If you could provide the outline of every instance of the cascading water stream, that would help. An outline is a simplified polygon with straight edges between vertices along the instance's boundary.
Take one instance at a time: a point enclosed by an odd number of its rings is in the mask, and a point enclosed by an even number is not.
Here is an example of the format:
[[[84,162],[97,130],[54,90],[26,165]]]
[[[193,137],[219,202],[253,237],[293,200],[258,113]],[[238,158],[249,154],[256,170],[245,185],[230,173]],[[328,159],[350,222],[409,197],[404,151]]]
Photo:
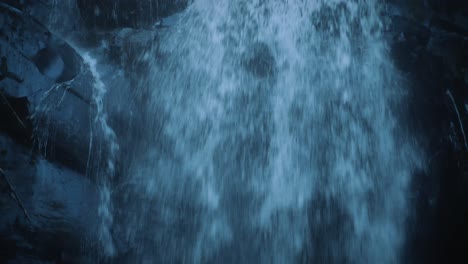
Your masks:
[[[140,105],[143,118],[133,156],[124,177],[125,185],[119,189],[113,226],[115,240],[119,241],[122,253],[137,263],[207,263],[285,263],[298,262],[335,263],[399,263],[400,249],[404,240],[404,222],[407,214],[406,193],[412,172],[420,165],[420,154],[401,128],[396,110],[403,99],[397,73],[392,67],[381,32],[384,25],[379,17],[380,7],[377,0],[286,1],[282,0],[262,1],[198,0],[191,4],[179,23],[161,38],[160,46],[142,57],[155,59],[149,76],[143,76],[137,89],[143,99]]]
[[[117,153],[119,147],[115,133],[108,123],[108,119],[104,104],[104,98],[107,92],[106,87],[97,68],[97,61],[88,52],[81,55],[85,63],[88,67],[94,79],[93,88],[93,103],[95,110],[89,145],[90,154],[88,158],[93,158],[98,160],[96,168],[93,168],[88,160],[88,170],[98,175],[100,191],[100,204],[98,208],[99,224],[99,239],[103,247],[103,251],[106,256],[113,256],[115,253],[115,246],[112,239],[111,231],[113,223],[113,206],[111,198],[112,194],[112,178],[115,173],[115,164]],[[94,142],[98,146],[93,146],[93,139],[94,137],[93,132],[98,135],[96,138],[100,138],[104,142]],[[105,156],[107,159],[100,164],[100,156]],[[91,156],[91,152],[95,152],[96,157]]]

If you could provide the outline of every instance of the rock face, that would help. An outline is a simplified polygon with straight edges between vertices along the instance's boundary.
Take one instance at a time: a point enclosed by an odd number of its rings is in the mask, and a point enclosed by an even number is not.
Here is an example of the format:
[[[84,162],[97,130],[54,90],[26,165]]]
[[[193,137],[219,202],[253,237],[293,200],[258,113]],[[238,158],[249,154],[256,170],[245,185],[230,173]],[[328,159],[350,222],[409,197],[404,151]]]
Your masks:
[[[97,188],[88,180],[82,176],[68,169],[56,166],[30,153],[28,149],[17,144],[0,132],[0,166],[5,175],[0,175],[0,225],[0,246],[2,250],[0,257],[0,263],[84,263],[88,262],[81,259],[83,245],[87,239],[94,240],[91,226],[94,208],[97,203]],[[11,198],[9,191],[6,185],[5,176],[14,188],[17,195],[29,216],[27,219],[25,213],[15,200]]]
[[[82,26],[82,23],[76,0],[43,0],[39,1],[33,0],[7,0],[1,2],[32,16],[36,20],[47,27],[51,32],[62,34],[66,34],[72,31],[80,30]]]
[[[151,25],[159,19],[170,15],[184,8],[187,4],[187,0],[172,0],[174,1],[156,0],[141,1],[133,0],[106,0],[102,1],[86,0],[77,0],[80,12],[85,25],[89,28],[105,28],[138,27],[146,27]]]
[[[17,98],[25,98],[28,103],[19,105],[15,103],[12,104],[23,109],[27,106],[29,114],[22,114],[22,122],[31,124],[24,127],[24,134],[14,134],[13,138],[21,135],[25,136],[19,141],[30,146],[34,145],[52,160],[56,160],[74,168],[79,171],[85,171],[88,148],[90,125],[89,117],[91,109],[90,105],[93,86],[93,78],[83,61],[73,48],[53,35],[39,23],[18,9],[2,4],[0,9],[2,13],[0,35],[0,53],[3,79],[0,85],[3,96],[0,99],[4,105],[8,101],[10,105]],[[5,118],[15,115],[14,111],[6,109]],[[33,137],[33,128],[35,132]]]
[[[0,3],[0,170],[0,231],[1,263],[90,263],[83,259],[83,245],[87,245],[86,240],[96,241],[93,225],[98,202],[97,187],[91,180],[85,177],[89,152],[91,121],[90,117],[94,109],[92,98],[94,78],[89,68],[75,49],[52,33],[34,18],[20,9],[26,6],[27,1],[12,1],[12,6],[4,2]],[[12,195],[21,200],[22,207],[12,197]],[[24,210],[29,215],[27,219]]]
[[[408,85],[408,118],[415,121],[410,129],[426,136],[426,140],[421,142],[429,156],[427,171],[416,175],[411,192],[415,194],[412,202],[415,209],[409,223],[408,257],[411,263],[438,263],[463,259],[468,243],[468,231],[466,223],[468,219],[468,191],[468,155],[466,147],[466,131],[468,127],[468,112],[466,106],[468,102],[468,3],[461,1],[444,1],[440,0],[418,1],[407,1],[393,0],[386,11],[392,25],[388,28],[387,34],[395,64],[401,71]]]

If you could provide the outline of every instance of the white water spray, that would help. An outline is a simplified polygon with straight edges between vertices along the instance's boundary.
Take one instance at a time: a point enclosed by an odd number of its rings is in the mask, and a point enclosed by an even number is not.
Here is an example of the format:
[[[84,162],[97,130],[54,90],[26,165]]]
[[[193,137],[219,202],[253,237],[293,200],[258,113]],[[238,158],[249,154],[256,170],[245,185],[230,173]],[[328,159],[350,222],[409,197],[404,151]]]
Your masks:
[[[104,99],[107,92],[105,85],[102,80],[99,72],[96,67],[97,63],[96,59],[92,58],[88,52],[82,55],[85,63],[88,67],[94,79],[93,92],[93,102],[95,107],[94,120],[95,134],[98,134],[98,138],[104,138],[104,145],[109,149],[98,150],[97,156],[105,153],[107,159],[103,166],[99,166],[97,170],[92,173],[98,173],[97,178],[100,185],[100,204],[98,208],[99,224],[99,239],[102,246],[105,256],[113,256],[116,250],[112,238],[111,230],[113,223],[113,208],[111,196],[112,194],[111,180],[115,173],[115,163],[116,157],[119,147],[115,133],[108,123],[108,119],[104,104]],[[93,129],[91,131],[89,151],[93,151]]]
[[[255,0],[251,1],[197,0],[189,7],[179,24],[162,39],[158,52],[147,57],[163,57],[163,61],[155,61],[150,75],[140,83],[140,89],[149,89],[151,95],[143,106],[150,120],[142,124],[145,137],[138,151],[140,155],[130,166],[123,205],[131,214],[120,216],[119,227],[137,262],[242,263],[289,263],[293,262],[340,263],[394,263],[399,261],[401,247],[404,240],[404,222],[407,214],[406,195],[410,175],[419,164],[418,152],[399,128],[396,112],[401,94],[397,76],[386,51],[377,1],[354,0],[308,1]]]

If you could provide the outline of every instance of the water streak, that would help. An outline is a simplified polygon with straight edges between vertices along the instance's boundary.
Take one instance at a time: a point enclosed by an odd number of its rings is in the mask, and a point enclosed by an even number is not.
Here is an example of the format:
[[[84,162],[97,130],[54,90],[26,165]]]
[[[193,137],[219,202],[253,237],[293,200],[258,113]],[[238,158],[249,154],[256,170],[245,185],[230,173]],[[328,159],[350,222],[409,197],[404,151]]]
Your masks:
[[[113,256],[116,252],[115,246],[112,237],[111,231],[114,219],[113,218],[112,189],[112,179],[115,173],[115,165],[117,154],[119,147],[115,133],[108,123],[108,117],[105,109],[104,100],[107,90],[105,85],[97,68],[97,61],[89,53],[85,53],[81,56],[88,67],[94,80],[93,89],[93,106],[95,106],[94,119],[94,127],[91,131],[89,146],[89,150],[93,151],[93,141],[94,134],[99,138],[104,140],[103,144],[105,149],[99,146],[95,147],[94,152],[95,158],[99,160],[100,156],[105,156],[107,160],[102,165],[98,165],[98,169],[89,168],[89,162],[87,168],[96,173],[100,186],[100,203],[98,208],[99,224],[99,239],[102,246],[103,244],[103,251],[105,256]]]

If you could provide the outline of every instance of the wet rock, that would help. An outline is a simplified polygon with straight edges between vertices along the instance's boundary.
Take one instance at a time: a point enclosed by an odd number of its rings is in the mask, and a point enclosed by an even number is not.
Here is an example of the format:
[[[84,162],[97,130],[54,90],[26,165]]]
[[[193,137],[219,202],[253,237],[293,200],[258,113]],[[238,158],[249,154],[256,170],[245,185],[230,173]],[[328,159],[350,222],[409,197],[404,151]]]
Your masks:
[[[23,7],[25,0],[3,0],[2,2],[5,4],[15,8],[20,9]]]
[[[69,45],[52,34],[41,24],[28,15],[15,8],[2,4],[0,8],[4,25],[0,30],[0,47],[1,67],[3,79],[0,85],[5,96],[0,101],[5,106],[8,102],[16,106],[16,98],[22,98],[27,101],[28,115],[22,114],[22,121],[28,120],[32,125],[22,129],[18,135],[15,120],[9,122],[13,127],[4,127],[4,131],[9,132],[14,138],[22,137],[19,141],[44,153],[48,159],[57,161],[81,172],[85,172],[90,138],[90,114],[92,110],[91,102],[94,79],[88,68],[78,53]],[[12,118],[10,107],[2,107],[2,115],[6,118]],[[20,107],[23,111],[24,105]]]
[[[66,36],[71,32],[82,30],[82,21],[76,0],[43,0],[39,1],[35,0],[22,0],[23,3],[21,8],[24,12],[33,17],[48,28],[51,31],[62,36]]]
[[[167,1],[161,0],[140,1],[132,0],[106,0],[102,1],[86,0],[77,0],[78,6],[85,25],[89,28],[97,28],[106,29],[124,27],[129,27],[138,28],[151,26],[154,23],[161,18],[168,16],[186,7],[188,0],[182,0]]]
[[[28,118],[29,114],[29,110],[28,107],[29,103],[26,97],[22,97],[18,98],[7,96],[4,91],[0,90],[0,130],[9,135],[15,140],[23,144],[29,144],[30,140],[30,136],[32,131],[32,124]]]
[[[387,13],[391,23],[386,33],[389,40],[391,54],[396,66],[402,73],[404,85],[412,88],[408,91],[406,111],[411,130],[425,136],[420,139],[420,143],[428,154],[427,170],[414,177],[413,183],[415,196],[410,202],[415,208],[408,224],[407,260],[412,263],[438,263],[461,259],[467,249],[468,233],[466,227],[468,204],[460,201],[467,201],[468,180],[468,155],[464,146],[465,142],[464,130],[468,128],[468,116],[463,109],[468,97],[468,84],[465,79],[468,62],[468,11],[468,6],[465,2],[436,0],[420,1],[409,1],[391,0]]]
[[[54,165],[33,154],[26,148],[15,143],[0,132],[0,147],[5,150],[5,154],[0,156],[0,165],[9,181],[14,187],[30,216],[29,221],[25,216],[23,211],[7,193],[0,191],[0,231],[1,235],[0,246],[4,250],[0,256],[0,263],[43,263],[52,263],[83,263],[80,259],[83,248],[83,241],[96,239],[93,230],[93,225],[98,197],[97,190],[89,180],[74,172]],[[0,187],[4,185],[4,179],[0,177]]]
[[[99,48],[102,55],[109,61],[126,70],[125,74],[136,74],[141,76],[144,72],[148,62],[153,61],[157,58],[152,57],[152,50],[157,50],[159,45],[159,38],[158,31],[141,29],[123,28],[124,29],[109,31],[104,31],[94,35],[97,39],[101,40],[101,44]]]
[[[64,71],[65,65],[63,60],[59,53],[55,50],[49,47],[45,47],[37,52],[32,59],[34,63],[40,72],[51,79],[56,80],[61,76]]]

